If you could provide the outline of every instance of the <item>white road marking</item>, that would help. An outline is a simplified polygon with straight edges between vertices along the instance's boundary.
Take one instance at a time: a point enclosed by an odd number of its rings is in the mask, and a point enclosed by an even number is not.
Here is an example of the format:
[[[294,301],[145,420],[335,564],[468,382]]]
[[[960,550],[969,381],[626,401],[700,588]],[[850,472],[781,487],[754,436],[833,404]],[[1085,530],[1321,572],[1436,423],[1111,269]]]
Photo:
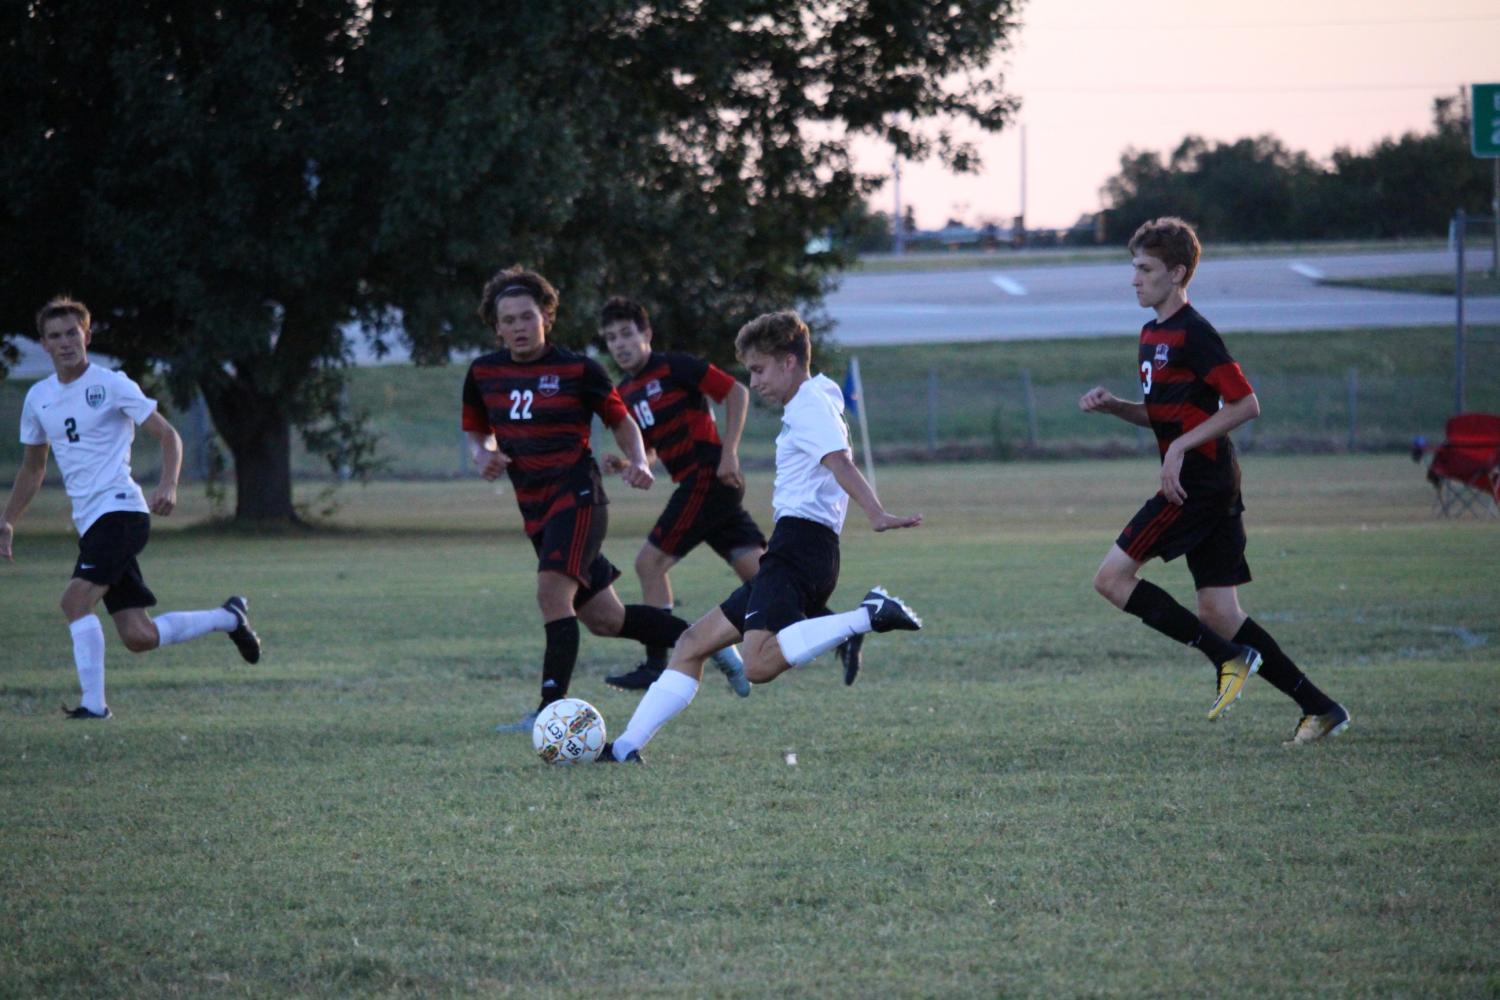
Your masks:
[[[1315,281],[1322,280],[1325,275],[1322,270],[1304,262],[1298,261],[1289,265],[1290,269],[1297,274]]]
[[[992,283],[1008,294],[1014,296],[1024,296],[1028,294],[1024,285],[1012,279],[1002,275],[996,275],[991,277]]]

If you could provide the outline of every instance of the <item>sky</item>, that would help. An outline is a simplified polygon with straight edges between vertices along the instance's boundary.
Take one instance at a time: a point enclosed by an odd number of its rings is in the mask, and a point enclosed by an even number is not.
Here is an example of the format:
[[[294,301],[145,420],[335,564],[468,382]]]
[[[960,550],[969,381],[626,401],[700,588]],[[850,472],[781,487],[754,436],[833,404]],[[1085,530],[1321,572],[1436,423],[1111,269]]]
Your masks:
[[[1500,0],[1259,0],[1254,4],[1210,0],[1191,5],[1175,0],[1030,0],[1020,9],[1023,26],[993,65],[1004,75],[1006,91],[1023,100],[1016,126],[994,137],[973,131],[985,165],[978,175],[950,175],[938,163],[902,164],[901,195],[922,229],[940,228],[951,216],[967,223],[1008,222],[1022,210],[1021,137],[1024,126],[1026,158],[1025,213],[1031,228],[1062,228],[1103,207],[1099,190],[1117,170],[1126,147],[1167,153],[1189,133],[1224,142],[1268,133],[1323,162],[1340,146],[1364,151],[1380,140],[1430,129],[1434,97],[1454,95],[1474,83],[1500,83]],[[890,151],[879,143],[858,144],[856,161],[867,171],[889,170]],[[873,208],[890,213],[895,203],[889,183],[871,199]]]

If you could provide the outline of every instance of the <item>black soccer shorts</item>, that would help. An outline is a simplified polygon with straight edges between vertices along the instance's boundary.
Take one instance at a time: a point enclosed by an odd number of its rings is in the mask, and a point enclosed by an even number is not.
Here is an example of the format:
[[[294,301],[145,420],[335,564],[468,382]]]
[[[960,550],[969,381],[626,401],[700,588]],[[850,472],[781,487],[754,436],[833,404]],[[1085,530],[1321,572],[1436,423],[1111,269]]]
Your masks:
[[[678,484],[648,537],[651,544],[674,559],[681,559],[701,543],[707,542],[724,561],[732,561],[736,553],[749,549],[764,549],[767,540],[743,506],[744,489],[730,486],[718,479],[713,468],[703,467]]]
[[[130,511],[116,511],[100,515],[79,540],[79,554],[72,576],[109,587],[102,600],[108,613],[113,614],[126,609],[152,607],[158,601],[145,582],[137,558],[147,545],[150,532],[150,516],[145,513]]]
[[[827,613],[826,606],[837,585],[840,566],[839,535],[828,526],[806,519],[785,516],[777,521],[766,553],[762,556],[756,576],[736,590],[719,607],[727,619],[742,634],[751,630],[779,631],[797,622]]]
[[[604,505],[574,506],[549,517],[539,532],[529,537],[538,557],[538,572],[554,571],[577,580],[581,586],[573,599],[574,608],[579,607],[610,586],[622,573],[600,552],[608,525],[608,508]]]
[[[1245,557],[1246,537],[1242,519],[1243,505],[1238,495],[1196,501],[1191,498],[1182,505],[1174,505],[1159,493],[1145,503],[1116,539],[1116,544],[1133,559],[1143,563],[1155,557],[1169,562],[1184,554],[1196,588],[1237,586],[1251,581],[1252,577]]]

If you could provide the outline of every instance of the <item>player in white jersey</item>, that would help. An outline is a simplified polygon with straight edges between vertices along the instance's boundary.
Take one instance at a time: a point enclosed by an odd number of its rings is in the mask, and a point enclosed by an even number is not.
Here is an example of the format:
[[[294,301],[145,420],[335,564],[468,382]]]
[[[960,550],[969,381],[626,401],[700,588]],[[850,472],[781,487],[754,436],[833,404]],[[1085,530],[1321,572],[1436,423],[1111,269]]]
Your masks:
[[[776,473],[773,494],[775,528],[756,575],[679,637],[666,670],[643,697],[623,734],[601,752],[599,762],[640,762],[640,750],[668,720],[683,711],[695,696],[707,656],[741,640],[746,674],[753,683],[768,683],[792,666],[800,666],[855,637],[872,632],[920,629],[922,621],[901,601],[877,587],[851,612],[822,615],[839,577],[839,537],[851,497],[862,508],[875,532],[920,525],[922,517],[890,515],[853,462],[840,388],[826,377],[810,375],[811,338],[807,326],[794,311],[765,314],[745,325],[736,336],[736,353],[751,374],[751,387],[767,401],[783,407],[782,428],[776,441]]]
[[[76,709],[63,708],[67,718],[80,720],[111,719],[104,692],[105,637],[95,608],[102,599],[126,648],[137,654],[216,631],[227,633],[243,658],[252,664],[260,658],[260,641],[248,623],[246,598],[232,595],[219,609],[167,613],[154,619],[144,610],[157,602],[146,585],[136,558],[149,540],[150,514],[169,515],[174,510],[182,453],[181,438],[137,384],[125,375],[89,363],[90,313],[82,303],[57,297],[41,308],[36,320],[43,350],[52,358],[55,373],[32,387],[23,402],[20,437],[25,453],[0,525],[0,557],[13,562],[14,526],[44,483],[49,448],[55,453],[80,537],[80,554],[60,604],[70,629],[82,697]],[[137,425],[162,445],[161,478],[149,501],[130,473],[130,454]]]

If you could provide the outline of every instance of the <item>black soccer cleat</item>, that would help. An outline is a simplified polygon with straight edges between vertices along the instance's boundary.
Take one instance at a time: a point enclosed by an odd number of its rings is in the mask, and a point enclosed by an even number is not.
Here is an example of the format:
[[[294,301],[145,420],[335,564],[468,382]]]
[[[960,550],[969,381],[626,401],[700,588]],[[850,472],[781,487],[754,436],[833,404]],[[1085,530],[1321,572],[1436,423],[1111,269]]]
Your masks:
[[[594,762],[599,763],[627,763],[642,764],[643,760],[638,750],[632,750],[622,761],[615,758],[613,752],[613,742],[607,742]]]
[[[844,672],[843,677],[845,686],[850,686],[855,682],[862,665],[862,647],[864,639],[864,633],[853,635],[836,649],[836,653],[843,666]]]
[[[661,675],[663,669],[651,667],[647,663],[643,662],[636,665],[631,671],[621,674],[607,676],[604,681],[608,686],[621,690],[644,690],[650,687]]]
[[[877,586],[868,592],[861,604],[869,610],[872,631],[881,633],[897,630],[921,630],[922,621],[903,600],[890,595],[881,587]]]
[[[221,607],[235,616],[238,624],[228,635],[242,657],[247,663],[254,664],[258,662],[261,652],[261,644],[257,635],[250,626],[247,613],[248,603],[247,598],[236,595],[227,599]]]
[[[102,713],[95,713],[81,704],[75,708],[70,709],[64,704],[61,709],[66,720],[96,720],[100,721],[112,719],[113,715],[107,705]]]

